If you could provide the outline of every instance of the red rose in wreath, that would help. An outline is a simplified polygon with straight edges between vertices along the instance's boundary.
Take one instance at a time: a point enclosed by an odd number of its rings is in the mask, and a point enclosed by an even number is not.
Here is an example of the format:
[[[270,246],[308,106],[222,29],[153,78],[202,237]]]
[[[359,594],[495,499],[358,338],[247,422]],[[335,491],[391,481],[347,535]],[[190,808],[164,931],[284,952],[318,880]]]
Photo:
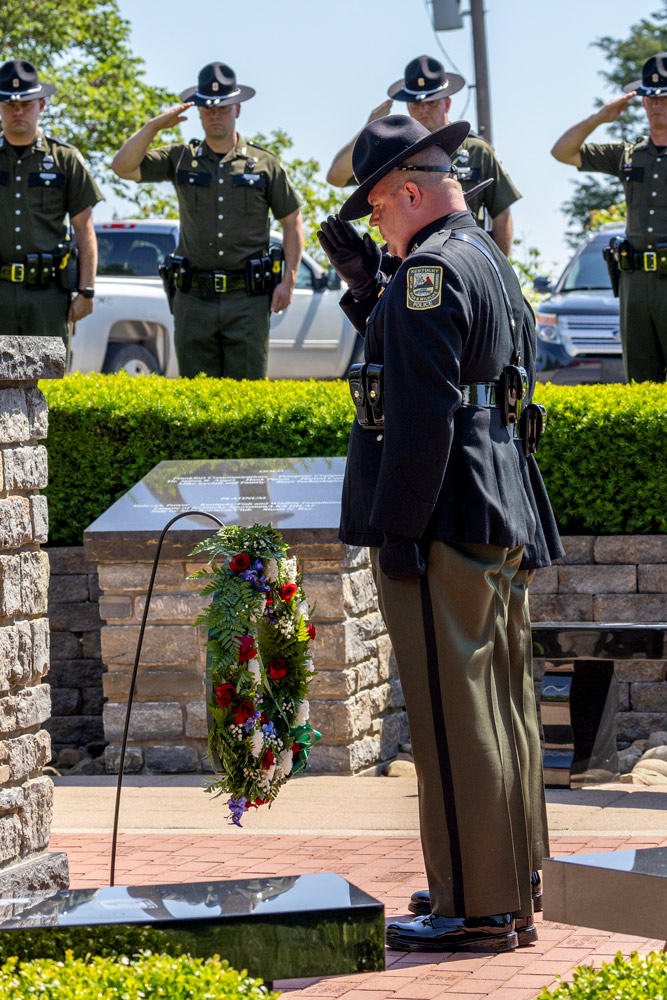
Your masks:
[[[240,644],[239,657],[238,656],[239,662],[246,662],[254,658],[258,655],[254,643],[255,643],[255,639],[252,635],[246,634],[236,638],[238,638]]]
[[[293,756],[297,754],[302,748],[302,744],[298,742],[294,742],[292,746],[292,750]]]
[[[286,662],[284,658],[278,657],[269,661],[269,674],[272,679],[276,680],[284,678],[287,672]]]
[[[219,706],[224,707],[228,707],[237,693],[235,686],[229,682],[225,684],[219,685],[215,688],[216,699]]]
[[[249,568],[250,562],[250,557],[244,552],[234,555],[229,564],[229,568],[235,572],[241,572]]]
[[[269,749],[267,749],[264,756],[262,764],[262,769],[267,770],[275,764],[275,758],[273,752]]]
[[[288,581],[279,588],[278,593],[283,602],[288,602],[294,595],[297,591],[297,584]]]
[[[249,804],[252,807],[257,808],[269,802],[269,798],[262,799],[258,798]]]
[[[249,718],[250,718],[254,715],[255,709],[253,702],[249,701],[244,701],[239,704],[236,716],[234,720],[236,724],[241,725]]]
[[[316,631],[315,626],[311,623],[306,627],[306,631],[310,639],[314,640],[316,635]]]

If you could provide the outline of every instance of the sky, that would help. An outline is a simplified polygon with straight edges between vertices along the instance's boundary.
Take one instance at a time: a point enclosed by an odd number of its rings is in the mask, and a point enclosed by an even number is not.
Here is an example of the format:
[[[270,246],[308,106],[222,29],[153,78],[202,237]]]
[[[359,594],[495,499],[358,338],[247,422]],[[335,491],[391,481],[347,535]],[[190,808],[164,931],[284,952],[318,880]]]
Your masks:
[[[133,52],[144,60],[146,82],[179,91],[196,83],[200,67],[217,59],[234,67],[238,83],[255,87],[257,96],[243,104],[238,130],[246,136],[282,127],[295,142],[289,155],[319,160],[323,179],[334,154],[365,122],[370,111],[385,98],[387,86],[403,76],[406,63],[420,54],[432,55],[470,82],[474,81],[470,18],[465,15],[463,29],[434,32],[429,0],[242,0],[198,0],[189,7],[180,0],[119,0],[121,14],[131,23]],[[577,171],[552,159],[549,148],[568,127],[592,114],[596,99],[614,97],[599,74],[605,57],[592,43],[602,35],[625,38],[630,26],[659,7],[659,0],[562,0],[555,4],[539,0],[486,0],[486,25],[493,145],[523,197],[512,208],[516,235],[528,246],[538,248],[545,264],[559,269],[571,255],[563,238],[567,222],[559,207],[570,195]],[[467,119],[476,127],[474,91],[463,90],[452,98],[450,120]],[[197,113],[193,108],[183,128],[187,139],[202,135]],[[112,197],[96,211],[96,218],[123,212],[121,203]],[[604,141],[606,130],[602,126],[593,133],[592,141]],[[406,106],[395,104],[391,113],[404,113]]]

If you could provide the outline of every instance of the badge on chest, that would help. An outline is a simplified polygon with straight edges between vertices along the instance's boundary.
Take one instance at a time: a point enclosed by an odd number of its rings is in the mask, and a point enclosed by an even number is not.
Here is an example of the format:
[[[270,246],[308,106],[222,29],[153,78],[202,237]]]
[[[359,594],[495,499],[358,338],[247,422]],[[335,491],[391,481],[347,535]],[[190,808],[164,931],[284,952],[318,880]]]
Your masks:
[[[412,267],[407,270],[407,309],[418,310],[434,308],[440,305],[441,301],[442,278],[443,272],[442,267]]]

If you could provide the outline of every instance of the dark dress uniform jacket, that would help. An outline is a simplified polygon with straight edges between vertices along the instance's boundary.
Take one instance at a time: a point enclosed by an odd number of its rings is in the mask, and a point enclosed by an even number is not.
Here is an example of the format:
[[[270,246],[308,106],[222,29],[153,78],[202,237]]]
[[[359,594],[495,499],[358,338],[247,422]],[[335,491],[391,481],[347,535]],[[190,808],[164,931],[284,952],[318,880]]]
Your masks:
[[[384,366],[385,433],[352,426],[343,492],[340,540],[353,545],[381,545],[384,532],[456,543],[483,543],[508,548],[528,543],[535,535],[535,518],[523,484],[523,460],[497,407],[461,406],[460,384],[495,381],[514,354],[509,320],[498,278],[489,261],[476,247],[445,237],[447,229],[465,231],[488,248],[503,275],[520,335],[524,307],[522,293],[510,264],[488,236],[478,229],[471,213],[463,210],[431,223],[415,236],[411,250],[370,313],[366,326],[365,359]],[[414,308],[415,298],[410,291],[416,280],[431,280],[434,290],[427,308]],[[364,302],[356,304],[348,300],[341,303],[351,320],[365,312]]]

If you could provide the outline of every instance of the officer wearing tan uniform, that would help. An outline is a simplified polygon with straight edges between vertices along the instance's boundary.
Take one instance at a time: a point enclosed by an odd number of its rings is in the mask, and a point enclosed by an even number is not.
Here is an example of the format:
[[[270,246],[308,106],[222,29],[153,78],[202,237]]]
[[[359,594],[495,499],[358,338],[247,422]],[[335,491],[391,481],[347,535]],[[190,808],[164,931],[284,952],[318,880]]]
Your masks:
[[[120,177],[136,181],[171,181],[175,186],[180,208],[180,239],[177,250],[174,309],[176,350],[181,376],[193,377],[200,372],[216,377],[259,379],[265,377],[268,357],[269,311],[279,312],[290,304],[303,246],[299,200],[278,158],[257,143],[241,138],[235,128],[241,104],[256,94],[252,88],[237,84],[232,68],[217,62],[202,68],[197,85],[180,94],[183,104],[152,119],[122,146],[111,166]],[[206,138],[148,150],[158,131],[184,121],[183,111],[197,105]],[[283,226],[284,274],[276,273],[268,256],[270,211]]]
[[[619,244],[621,338],[627,378],[639,381],[665,381],[667,374],[667,52],[651,56],[643,66],[642,79],[625,85],[625,96],[613,99],[588,118],[567,130],[553,146],[552,155],[561,162],[573,165],[582,171],[600,172],[614,176],[623,182],[627,207],[626,242]],[[648,134],[635,141],[618,141],[599,144],[584,141],[599,124],[615,122],[634,96],[641,96],[649,127]]]
[[[78,150],[56,137],[43,133],[39,128],[39,117],[55,87],[40,82],[37,71],[28,61],[15,59],[0,66],[0,115],[3,131],[0,141],[0,312],[4,335],[59,336],[68,343],[68,325],[82,319],[92,311],[97,257],[97,244],[92,218],[92,207],[101,199],[101,195]],[[78,277],[65,222],[68,214],[79,254]]]
[[[478,135],[469,134],[452,158],[465,194],[484,180],[493,179],[493,183],[468,200],[468,208],[475,216],[479,226],[484,227],[488,215],[494,240],[507,257],[511,252],[513,229],[510,206],[521,197],[492,146]],[[409,114],[431,132],[448,124],[452,96],[466,84],[461,76],[447,72],[439,61],[424,55],[413,60],[405,67],[405,77],[391,85],[388,90],[388,99],[370,114],[369,123],[388,114],[393,100],[406,103]],[[352,151],[357,135],[334,156],[327,178],[330,183],[341,187],[355,183],[352,168]]]

